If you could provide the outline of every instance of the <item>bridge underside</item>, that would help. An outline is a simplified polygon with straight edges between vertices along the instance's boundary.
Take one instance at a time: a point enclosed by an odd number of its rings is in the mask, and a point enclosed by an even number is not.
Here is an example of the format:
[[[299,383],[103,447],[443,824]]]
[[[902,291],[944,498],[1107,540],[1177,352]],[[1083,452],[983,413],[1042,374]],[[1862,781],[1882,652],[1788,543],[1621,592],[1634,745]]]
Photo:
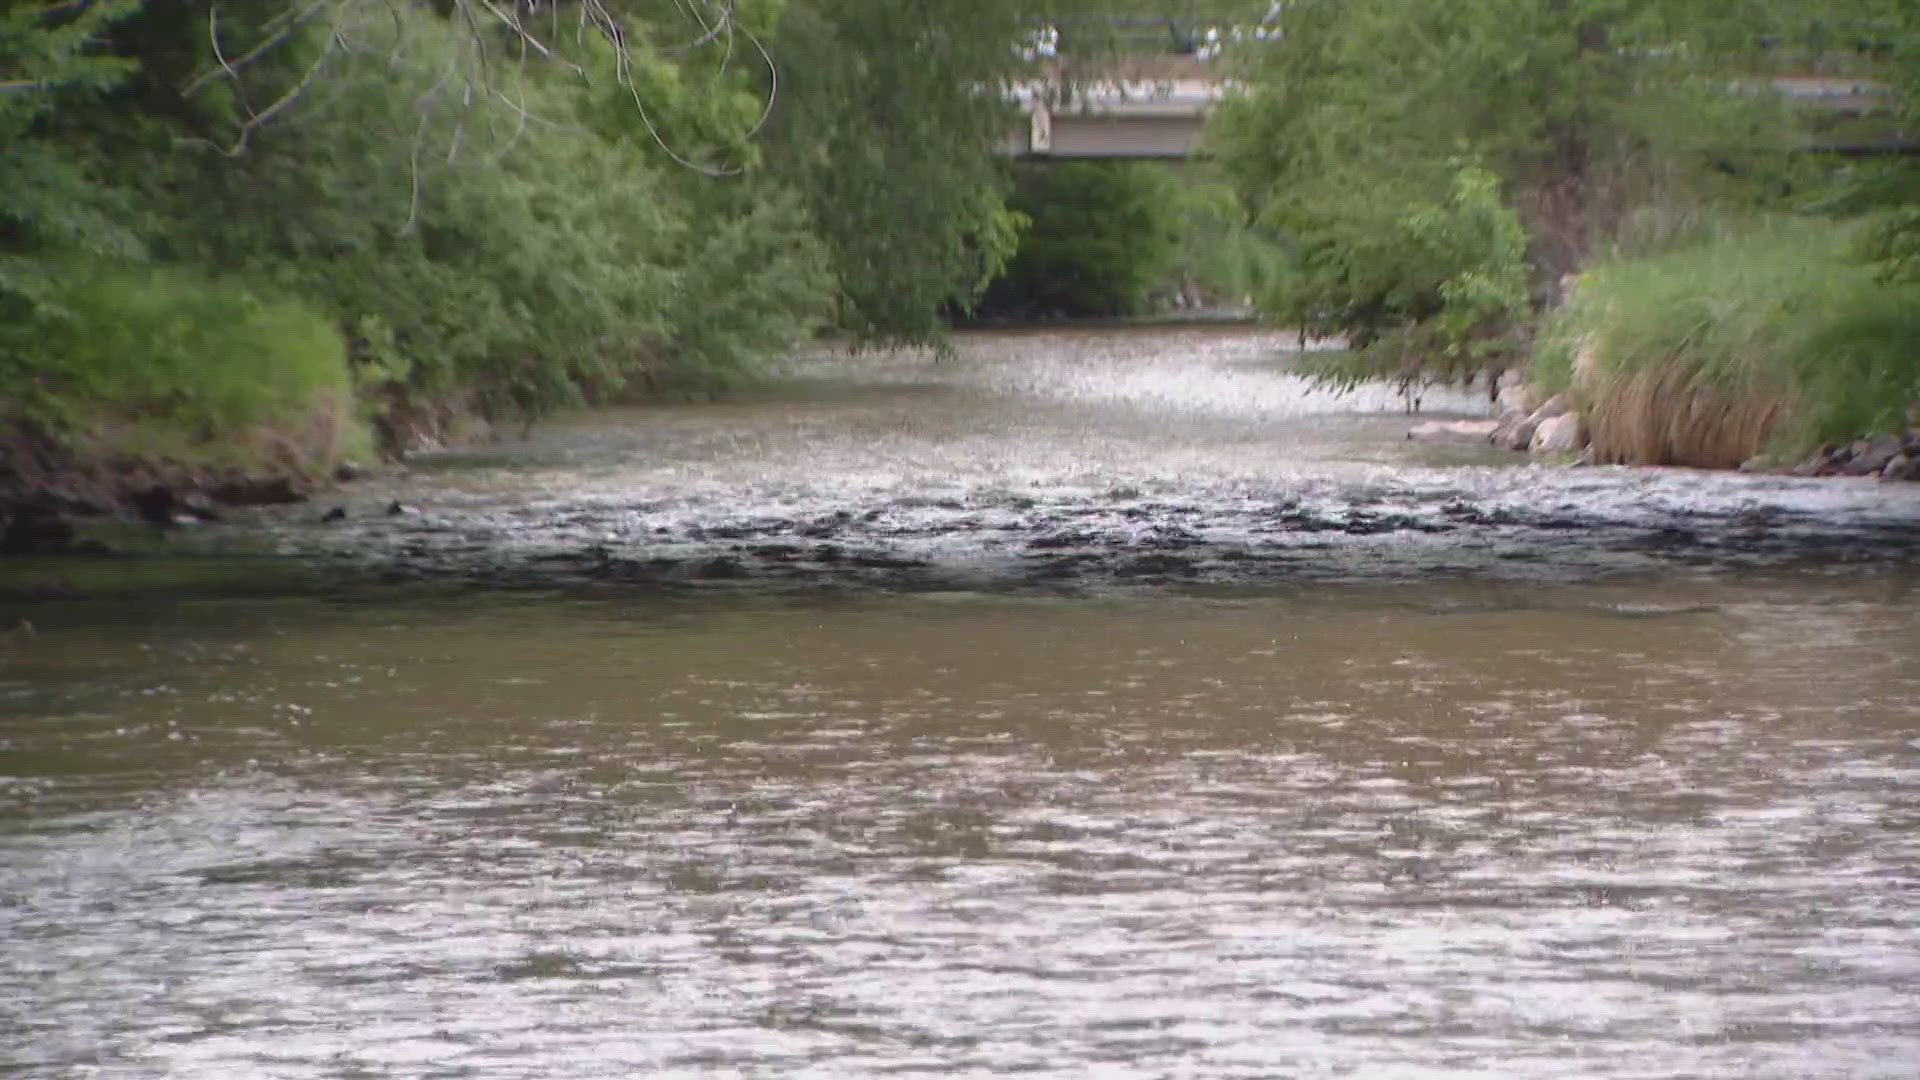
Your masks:
[[[1204,116],[1130,116],[1033,113],[1024,129],[1010,134],[1005,152],[1016,157],[1079,159],[1180,159],[1203,154]]]

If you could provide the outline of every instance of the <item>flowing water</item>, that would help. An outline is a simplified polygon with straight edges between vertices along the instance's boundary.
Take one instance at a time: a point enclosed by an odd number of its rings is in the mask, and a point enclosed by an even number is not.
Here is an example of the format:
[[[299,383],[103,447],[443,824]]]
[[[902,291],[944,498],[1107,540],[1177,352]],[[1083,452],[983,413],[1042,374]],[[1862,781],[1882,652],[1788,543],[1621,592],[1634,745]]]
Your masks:
[[[953,358],[815,358],[784,381],[731,402],[598,413],[345,492],[346,522],[320,522],[321,504],[226,527],[204,542],[275,546],[338,588],[8,603],[0,649],[0,1074],[25,1076],[410,1077],[940,1076],[1293,1077],[1911,1077],[1920,1058],[1920,632],[1912,546],[1920,505],[1900,486],[1635,470],[1540,468],[1480,449],[1410,443],[1393,394],[1313,395],[1280,367],[1284,339],[1240,331],[977,335]]]

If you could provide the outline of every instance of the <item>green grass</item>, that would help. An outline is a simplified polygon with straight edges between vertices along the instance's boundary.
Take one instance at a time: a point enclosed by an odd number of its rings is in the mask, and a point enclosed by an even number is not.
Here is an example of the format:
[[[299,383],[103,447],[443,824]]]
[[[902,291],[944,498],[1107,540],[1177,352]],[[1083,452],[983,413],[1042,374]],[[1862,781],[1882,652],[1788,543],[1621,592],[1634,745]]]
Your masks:
[[[1569,302],[1545,327],[1535,358],[1535,376],[1551,390],[1571,390],[1588,418],[1596,452],[1604,460],[1725,467],[1765,452],[1785,459],[1827,442],[1904,428],[1908,406],[1920,400],[1920,286],[1881,282],[1869,267],[1847,259],[1851,230],[1832,221],[1769,220],[1667,254],[1605,263],[1582,276]]]
[[[365,450],[365,436],[353,416],[353,388],[344,341],[327,318],[298,301],[263,296],[236,283],[207,279],[176,270],[78,265],[61,269],[39,308],[0,333],[0,393],[20,415],[95,453],[132,455],[186,465],[323,467],[342,454]]]

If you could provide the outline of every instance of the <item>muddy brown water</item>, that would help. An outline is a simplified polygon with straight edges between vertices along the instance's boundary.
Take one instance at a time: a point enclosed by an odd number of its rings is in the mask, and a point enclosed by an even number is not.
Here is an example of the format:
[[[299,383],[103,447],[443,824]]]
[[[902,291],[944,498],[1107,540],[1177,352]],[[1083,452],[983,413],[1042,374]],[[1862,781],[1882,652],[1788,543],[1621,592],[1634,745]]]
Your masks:
[[[937,369],[914,357],[822,358],[740,401],[595,414],[347,492],[348,522],[320,524],[318,506],[230,527],[351,582],[339,591],[9,603],[0,654],[0,1072],[23,1076],[1911,1077],[1920,1054],[1920,621],[1903,537],[1920,518],[1904,488],[1651,471],[1541,469],[1473,449],[1408,445],[1394,396],[1316,397],[1284,374],[1283,338],[1236,331],[975,336]]]

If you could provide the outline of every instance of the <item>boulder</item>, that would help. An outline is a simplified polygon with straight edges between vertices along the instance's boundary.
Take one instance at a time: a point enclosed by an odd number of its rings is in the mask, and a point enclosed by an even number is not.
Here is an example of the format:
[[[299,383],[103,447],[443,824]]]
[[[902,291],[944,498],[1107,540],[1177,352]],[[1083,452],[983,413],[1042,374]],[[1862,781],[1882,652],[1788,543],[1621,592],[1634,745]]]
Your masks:
[[[1568,414],[1571,407],[1566,395],[1554,395],[1523,416],[1511,411],[1503,415],[1490,438],[1494,443],[1516,451],[1533,449],[1539,427],[1548,420]]]
[[[1571,411],[1571,405],[1567,397],[1562,394],[1556,394],[1540,404],[1528,418],[1538,424],[1550,419],[1565,415]]]
[[[1493,401],[1503,414],[1507,412],[1518,412],[1523,416],[1529,414],[1543,403],[1539,388],[1527,380],[1523,372],[1515,369],[1506,369],[1497,378]]]
[[[1529,422],[1530,413],[1510,409],[1503,413],[1496,422],[1494,430],[1488,436],[1489,442],[1507,449],[1519,451],[1527,449],[1531,442],[1535,426]]]
[[[1913,481],[1920,480],[1920,460],[1906,452],[1902,452],[1889,459],[1879,474],[1882,480],[1897,481]]]
[[[1536,427],[1529,446],[1530,451],[1537,454],[1560,453],[1573,453],[1583,446],[1579,416],[1564,412],[1558,415],[1545,418]]]

